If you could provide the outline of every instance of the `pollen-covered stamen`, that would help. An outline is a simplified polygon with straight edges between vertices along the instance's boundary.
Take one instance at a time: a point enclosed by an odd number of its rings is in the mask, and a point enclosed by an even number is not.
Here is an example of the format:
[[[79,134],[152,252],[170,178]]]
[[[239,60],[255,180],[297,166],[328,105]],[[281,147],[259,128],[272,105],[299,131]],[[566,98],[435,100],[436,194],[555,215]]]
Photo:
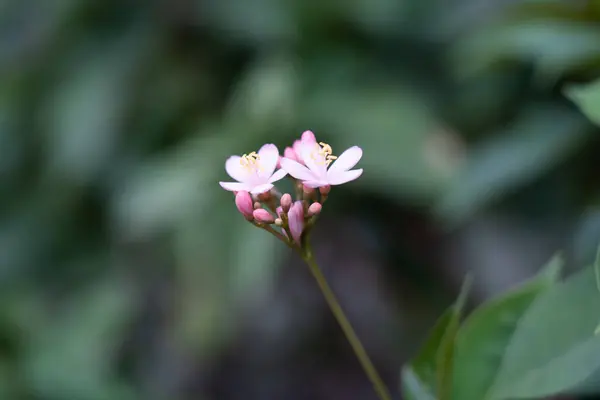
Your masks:
[[[263,169],[260,163],[260,156],[256,152],[252,152],[249,154],[243,154],[240,159],[240,163],[247,171],[252,172],[262,171]]]
[[[319,165],[323,165],[330,166],[328,165],[338,158],[332,154],[333,152],[331,146],[324,142],[320,142],[315,144],[317,150],[311,154],[311,158]]]

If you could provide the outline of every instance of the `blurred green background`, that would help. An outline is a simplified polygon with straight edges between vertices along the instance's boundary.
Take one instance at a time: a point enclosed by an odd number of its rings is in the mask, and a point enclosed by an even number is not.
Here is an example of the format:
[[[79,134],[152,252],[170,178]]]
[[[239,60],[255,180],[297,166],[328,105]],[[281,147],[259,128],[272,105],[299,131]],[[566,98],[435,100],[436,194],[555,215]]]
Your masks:
[[[316,254],[358,333],[391,388],[397,393],[399,367],[415,350],[440,311],[452,301],[467,270],[476,274],[472,306],[533,274],[557,249],[564,249],[572,269],[592,261],[600,235],[599,195],[600,141],[595,128],[561,92],[566,85],[595,79],[600,73],[600,1],[568,0],[354,0],[329,2],[309,0],[104,0],[3,0],[0,7],[0,400],[152,400],[375,399],[375,395],[304,265],[286,247],[244,221],[235,208],[232,196],[216,184],[225,178],[224,161],[229,155],[247,153],[271,141],[282,150],[308,128],[333,147],[336,154],[355,144],[364,148],[361,179],[333,190],[314,235]]]

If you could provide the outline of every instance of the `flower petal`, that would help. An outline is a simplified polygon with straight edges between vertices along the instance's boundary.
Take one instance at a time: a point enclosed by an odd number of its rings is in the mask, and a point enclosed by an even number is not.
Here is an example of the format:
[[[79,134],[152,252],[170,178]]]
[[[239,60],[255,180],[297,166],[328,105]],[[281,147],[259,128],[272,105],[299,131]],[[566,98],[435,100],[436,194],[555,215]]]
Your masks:
[[[343,171],[348,171],[353,167],[359,162],[361,158],[363,153],[361,148],[357,146],[353,146],[342,153],[334,162],[331,166],[328,171],[328,175]]]
[[[273,183],[280,180],[286,176],[287,174],[287,172],[283,169],[279,169],[269,178],[268,183]]]
[[[232,182],[219,182],[220,186],[226,190],[231,191],[249,191],[249,187],[246,183]]]
[[[327,186],[330,184],[329,182],[312,180],[308,180],[310,181],[303,181],[303,185],[304,185],[311,188],[316,188],[320,187]]]
[[[273,188],[273,184],[267,183],[265,184],[263,184],[255,186],[251,188],[250,193],[255,194],[259,194],[264,193],[272,189]]]
[[[265,144],[259,149],[258,154],[260,158],[259,160],[261,169],[258,173],[261,178],[268,179],[274,172],[278,162],[279,158],[279,153],[277,147],[273,144]]]
[[[240,182],[244,182],[247,178],[248,174],[247,170],[243,167],[241,163],[240,164],[241,157],[237,156],[232,156],[227,159],[225,166],[226,171],[230,177]]]
[[[297,179],[304,180],[315,180],[315,176],[309,169],[295,161],[285,158],[281,158],[281,165],[283,170],[284,170],[293,177]]]
[[[301,141],[304,142],[313,143],[317,143],[316,138],[313,132],[309,130],[306,130],[301,136]]]
[[[299,147],[300,155],[306,166],[308,167],[318,180],[325,180],[327,175],[327,166],[325,156],[319,153],[320,149],[319,145],[314,142],[310,142],[302,142]]]
[[[356,179],[361,176],[363,169],[355,169],[357,170],[345,171],[340,171],[333,174],[329,178],[329,184],[334,185],[339,185]]]

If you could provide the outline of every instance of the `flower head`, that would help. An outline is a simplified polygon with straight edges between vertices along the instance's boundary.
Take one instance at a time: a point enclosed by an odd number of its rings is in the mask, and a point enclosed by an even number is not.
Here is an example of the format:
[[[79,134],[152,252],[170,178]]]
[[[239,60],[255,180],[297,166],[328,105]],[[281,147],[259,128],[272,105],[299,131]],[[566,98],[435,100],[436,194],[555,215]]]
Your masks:
[[[247,191],[253,194],[259,194],[270,191],[273,186],[273,183],[283,178],[288,173],[282,169],[275,171],[279,158],[279,153],[277,147],[272,144],[266,144],[259,149],[258,153],[254,152],[241,156],[230,156],[226,162],[225,167],[227,173],[238,182],[218,182],[224,189],[230,191]]]
[[[304,186],[314,188],[342,184],[357,179],[362,173],[362,169],[351,170],[358,162],[362,156],[362,150],[359,146],[354,146],[346,150],[338,157],[334,156],[331,146],[323,142],[317,143],[311,131],[306,131],[299,144],[295,145],[295,152],[299,161],[296,161],[285,157],[281,159],[281,167],[288,173],[295,178],[303,181]],[[310,132],[310,136],[306,133]]]

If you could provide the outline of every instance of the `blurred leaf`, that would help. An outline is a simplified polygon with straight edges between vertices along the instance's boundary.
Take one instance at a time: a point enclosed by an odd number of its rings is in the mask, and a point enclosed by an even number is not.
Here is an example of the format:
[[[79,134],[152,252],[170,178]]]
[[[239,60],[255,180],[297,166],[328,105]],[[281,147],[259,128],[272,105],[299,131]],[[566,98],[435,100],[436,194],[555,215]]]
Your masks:
[[[87,293],[83,293],[74,301],[68,304],[69,308],[61,315],[48,316],[48,326],[41,331],[35,333],[29,346],[23,372],[32,390],[44,398],[74,398],[86,400],[132,399],[131,389],[121,384],[112,376],[111,365],[116,352],[119,348],[122,331],[131,320],[135,306],[133,289],[130,284],[119,278],[112,276],[94,285]]]
[[[500,197],[508,191],[529,183],[569,156],[584,144],[589,136],[585,120],[570,110],[563,108],[539,106],[531,110],[523,110],[520,119],[509,130],[499,133],[478,146],[470,150],[470,155],[464,169],[441,199],[435,211],[450,223],[460,223],[474,214],[490,202]]]
[[[540,275],[518,288],[503,294],[499,297],[484,304],[473,312],[465,321],[457,336],[452,399],[471,400],[487,399],[486,395],[500,367],[506,349],[521,317],[537,296],[543,293],[554,285],[564,264],[562,257],[555,255],[549,262]]]
[[[438,320],[414,359],[402,368],[401,375],[402,385],[405,396],[412,400],[424,400],[436,398],[443,400],[448,399],[452,376],[452,370],[456,335],[458,331],[461,316],[471,285],[471,279],[469,275],[463,285],[457,300]]]
[[[599,79],[589,84],[583,85],[576,85],[568,86],[564,91],[565,95],[572,100],[589,119],[597,125],[600,125],[600,79]]]
[[[126,82],[132,79],[143,60],[144,53],[147,49],[145,31],[137,29],[120,41],[107,47],[103,52],[95,48],[95,54],[91,54],[87,45],[81,57],[85,57],[86,63],[69,64],[68,78],[56,87],[54,94],[50,96],[46,105],[46,114],[51,156],[50,169],[81,183],[86,183],[109,166],[114,155],[125,116],[127,102],[132,93],[123,91]]]
[[[596,286],[593,268],[586,268],[538,297],[524,314],[506,350],[504,360],[489,394],[489,398],[497,400],[506,399],[537,398],[565,392],[576,393],[579,385],[583,383],[600,368],[600,337],[594,335],[600,307],[600,298]]]
[[[464,76],[478,73],[497,62],[506,60],[534,62],[542,79],[551,79],[592,60],[600,56],[597,44],[600,40],[600,30],[596,25],[579,22],[558,21],[553,19],[541,20],[532,20],[528,19],[522,22],[512,23],[504,21],[488,29],[480,30],[464,41],[459,43],[452,55],[457,75]],[[548,84],[555,84],[552,79]]]

